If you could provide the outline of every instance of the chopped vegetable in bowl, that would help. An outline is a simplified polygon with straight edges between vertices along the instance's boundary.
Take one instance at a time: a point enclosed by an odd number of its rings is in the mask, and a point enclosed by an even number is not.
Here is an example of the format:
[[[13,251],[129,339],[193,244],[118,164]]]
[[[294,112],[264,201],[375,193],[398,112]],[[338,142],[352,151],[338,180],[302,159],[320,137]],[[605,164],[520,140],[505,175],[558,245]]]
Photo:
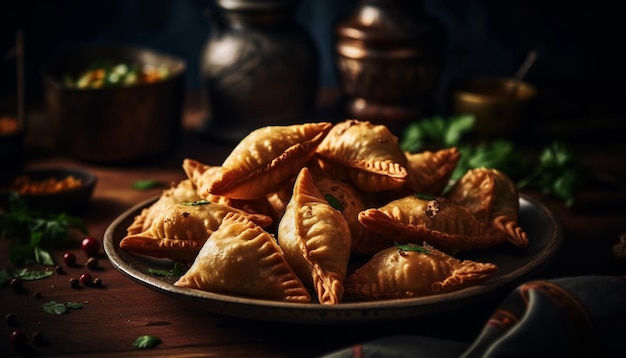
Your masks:
[[[167,65],[163,64],[156,66],[149,64],[140,65],[136,63],[116,63],[109,61],[97,61],[88,66],[87,70],[81,72],[77,75],[65,74],[63,80],[66,86],[80,89],[125,86],[130,86],[143,83],[153,83],[168,78],[169,74],[169,69]]]

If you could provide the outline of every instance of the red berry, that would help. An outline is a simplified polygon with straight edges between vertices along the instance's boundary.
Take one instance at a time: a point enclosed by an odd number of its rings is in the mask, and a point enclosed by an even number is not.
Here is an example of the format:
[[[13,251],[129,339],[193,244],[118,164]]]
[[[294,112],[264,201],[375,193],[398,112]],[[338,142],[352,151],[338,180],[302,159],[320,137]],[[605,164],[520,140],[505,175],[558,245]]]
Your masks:
[[[67,252],[63,255],[63,259],[65,263],[69,266],[74,266],[76,263],[76,257],[73,253]]]
[[[88,273],[83,273],[80,277],[79,279],[82,284],[86,286],[91,286],[93,282],[92,276]]]
[[[11,333],[9,338],[14,347],[18,348],[22,348],[26,346],[27,344],[27,338],[24,332],[18,329],[19,330],[15,330]]]
[[[83,239],[81,243],[81,249],[89,256],[96,256],[98,253],[100,246],[99,242],[94,238],[88,236]]]

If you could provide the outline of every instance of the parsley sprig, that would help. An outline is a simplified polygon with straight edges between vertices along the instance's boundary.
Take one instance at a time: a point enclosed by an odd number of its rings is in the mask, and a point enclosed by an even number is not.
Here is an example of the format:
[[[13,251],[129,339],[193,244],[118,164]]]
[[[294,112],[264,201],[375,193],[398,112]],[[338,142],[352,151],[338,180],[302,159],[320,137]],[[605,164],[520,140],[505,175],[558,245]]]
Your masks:
[[[566,143],[554,142],[543,148],[537,160],[529,160],[520,153],[513,142],[505,139],[495,139],[491,141],[474,144],[470,144],[463,141],[466,134],[473,130],[475,122],[473,115],[459,115],[446,118],[437,116],[410,123],[402,134],[400,144],[403,150],[414,153],[424,149],[427,144],[439,148],[457,147],[461,154],[461,158],[451,178],[458,179],[470,169],[483,167],[497,169],[505,173],[516,182],[518,189],[525,188],[531,188],[539,190],[544,196],[553,195],[563,200],[568,207],[573,204],[575,194],[582,181],[582,170],[575,161],[573,151]]]
[[[0,236],[10,239],[9,254],[9,259],[14,265],[23,266],[34,264],[54,265],[54,262],[48,250],[54,248],[60,248],[70,244],[70,230],[77,230],[87,235],[88,231],[83,219],[64,213],[41,212],[29,208],[25,200],[15,193],[11,193],[9,197],[8,210],[0,214]]]

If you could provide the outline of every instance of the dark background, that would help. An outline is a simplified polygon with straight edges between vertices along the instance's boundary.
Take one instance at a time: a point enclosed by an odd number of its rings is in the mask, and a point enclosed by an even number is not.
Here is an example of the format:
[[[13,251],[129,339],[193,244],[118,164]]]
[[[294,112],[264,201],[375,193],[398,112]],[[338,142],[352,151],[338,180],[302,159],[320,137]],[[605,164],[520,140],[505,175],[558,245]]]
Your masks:
[[[619,87],[626,82],[624,47],[623,12],[619,11],[619,2],[610,1],[482,0],[425,0],[426,8],[444,23],[448,31],[447,56],[442,88],[455,79],[475,75],[513,75],[531,49],[538,51],[538,60],[527,76],[528,80],[538,85],[569,84],[575,85],[602,84]],[[192,90],[200,87],[199,60],[203,45],[211,32],[211,24],[204,12],[214,4],[209,0],[56,0],[11,0],[3,3],[0,18],[0,53],[2,57],[1,90],[4,98],[14,89],[15,61],[13,49],[16,28],[24,29],[28,105],[37,107],[41,94],[41,67],[55,52],[79,43],[126,43],[146,46],[183,57],[188,62],[187,88]],[[301,0],[295,19],[307,28],[319,47],[322,86],[336,85],[332,55],[332,33],[334,24],[353,8],[356,0]]]

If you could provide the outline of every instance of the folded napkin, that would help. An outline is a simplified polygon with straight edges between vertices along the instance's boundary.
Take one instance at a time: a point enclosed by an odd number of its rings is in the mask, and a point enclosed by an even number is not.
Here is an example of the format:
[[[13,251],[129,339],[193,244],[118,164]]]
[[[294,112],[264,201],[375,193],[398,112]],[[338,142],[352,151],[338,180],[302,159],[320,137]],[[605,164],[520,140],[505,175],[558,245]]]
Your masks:
[[[565,357],[626,357],[626,277],[612,276],[578,276],[548,280],[531,281],[520,285],[508,295],[492,314],[477,337],[470,343],[407,335],[389,337],[362,343],[327,354],[324,358],[365,357],[439,357],[530,357],[534,356]]]

